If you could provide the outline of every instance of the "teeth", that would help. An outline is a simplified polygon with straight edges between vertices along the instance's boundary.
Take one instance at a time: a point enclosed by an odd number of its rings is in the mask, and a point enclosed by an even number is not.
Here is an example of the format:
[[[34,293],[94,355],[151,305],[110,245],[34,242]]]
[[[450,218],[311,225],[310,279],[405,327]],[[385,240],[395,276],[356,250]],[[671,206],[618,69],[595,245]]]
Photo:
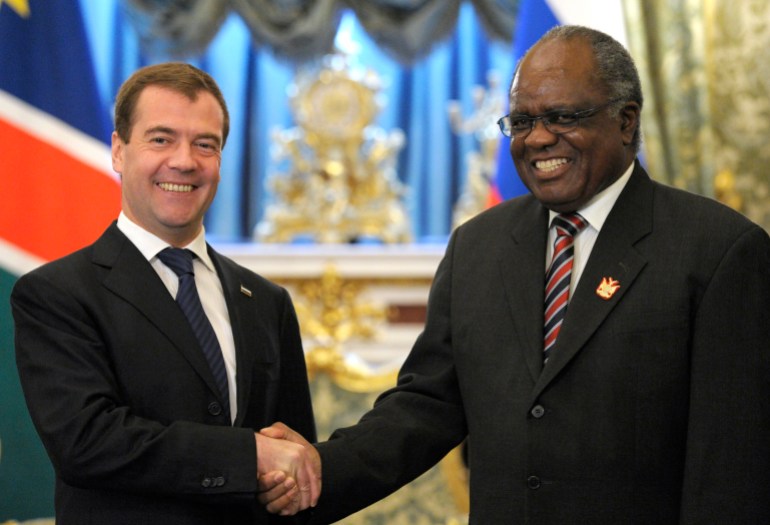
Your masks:
[[[175,192],[190,192],[194,189],[193,185],[182,184],[162,183],[158,183],[159,187],[166,191]]]
[[[555,169],[564,164],[568,163],[568,160],[564,158],[557,159],[550,159],[542,161],[535,161],[535,167],[540,170],[545,171],[551,171]]]

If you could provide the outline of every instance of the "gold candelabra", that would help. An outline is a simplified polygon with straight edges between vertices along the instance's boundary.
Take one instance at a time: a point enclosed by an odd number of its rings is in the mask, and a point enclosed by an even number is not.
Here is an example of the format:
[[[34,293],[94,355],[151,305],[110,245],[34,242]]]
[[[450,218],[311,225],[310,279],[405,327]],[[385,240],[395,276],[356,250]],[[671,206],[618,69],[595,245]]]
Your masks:
[[[462,116],[459,101],[450,101],[448,107],[449,121],[454,132],[459,135],[472,133],[479,145],[479,150],[469,152],[466,157],[467,168],[465,184],[453,211],[453,227],[460,225],[487,207],[491,183],[497,169],[497,154],[500,141],[500,133],[496,123],[501,113],[500,75],[496,72],[491,70],[487,75],[488,88],[478,85],[472,90],[473,112],[466,117]]]

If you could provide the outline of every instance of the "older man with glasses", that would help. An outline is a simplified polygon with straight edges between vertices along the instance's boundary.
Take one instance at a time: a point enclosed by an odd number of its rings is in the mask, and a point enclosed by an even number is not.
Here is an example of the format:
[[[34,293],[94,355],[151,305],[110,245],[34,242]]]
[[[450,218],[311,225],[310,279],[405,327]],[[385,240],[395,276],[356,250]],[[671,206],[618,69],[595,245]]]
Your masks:
[[[456,229],[434,280],[425,328],[400,371],[398,386],[384,393],[357,425],[336,431],[328,442],[316,444],[323,466],[323,489],[314,522],[329,523],[376,501],[419,475],[467,437],[472,524],[674,524],[770,523],[770,239],[763,229],[719,203],[652,181],[636,158],[640,142],[641,87],[634,63],[624,47],[607,35],[584,27],[565,26],[552,29],[527,53],[517,68],[510,90],[510,114],[500,120],[518,172],[531,194],[504,202]],[[264,484],[263,500],[275,511],[285,502],[280,489]],[[290,431],[275,429],[274,433],[297,439]]]

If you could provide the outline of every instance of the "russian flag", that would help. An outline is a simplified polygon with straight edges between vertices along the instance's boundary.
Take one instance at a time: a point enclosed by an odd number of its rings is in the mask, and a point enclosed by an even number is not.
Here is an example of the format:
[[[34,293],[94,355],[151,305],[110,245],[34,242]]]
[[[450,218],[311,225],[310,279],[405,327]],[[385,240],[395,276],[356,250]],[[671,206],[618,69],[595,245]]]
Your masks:
[[[521,0],[513,41],[513,55],[515,65],[525,53],[543,34],[556,25],[567,24],[581,25],[595,28],[611,35],[621,43],[626,44],[625,28],[621,2],[601,0]],[[502,137],[499,145],[497,159],[497,172],[491,184],[488,205],[491,206],[508,199],[527,193],[527,189],[518,176],[510,154],[510,138]],[[503,106],[507,114],[508,102],[507,97]]]
[[[27,415],[16,373],[13,345],[13,327],[9,304],[10,291],[18,276],[47,261],[57,258],[93,242],[120,211],[120,183],[111,169],[109,141],[111,127],[108,111],[100,101],[78,0],[0,0],[0,386],[0,520],[33,518],[53,515],[53,478],[51,468]]]

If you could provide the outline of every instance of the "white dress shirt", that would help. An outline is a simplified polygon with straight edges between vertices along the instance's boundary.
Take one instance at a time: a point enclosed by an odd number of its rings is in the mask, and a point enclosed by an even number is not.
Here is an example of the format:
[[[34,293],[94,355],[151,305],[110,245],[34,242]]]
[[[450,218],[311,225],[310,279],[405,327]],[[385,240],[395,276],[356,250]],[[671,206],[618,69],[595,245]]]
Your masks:
[[[205,232],[203,228],[200,233],[185,249],[189,249],[197,256],[193,260],[196,287],[204,310],[215,332],[223,355],[228,381],[231,421],[235,420],[237,409],[236,365],[234,339],[232,329],[221,283],[214,266],[208,254],[205,239]],[[133,222],[121,211],[117,223],[118,227],[139,250],[157,273],[172,296],[176,297],[179,284],[179,280],[175,272],[158,259],[157,254],[171,245]]]
[[[574,253],[572,273],[570,285],[570,298],[573,293],[582,274],[600,231],[609,214],[633,172],[634,164],[633,162],[619,179],[596,195],[583,207],[577,211],[589,224],[576,236],[574,242]],[[546,272],[553,255],[556,229],[551,226],[549,227],[546,259]],[[559,214],[549,210],[549,226],[553,223],[553,218]]]

